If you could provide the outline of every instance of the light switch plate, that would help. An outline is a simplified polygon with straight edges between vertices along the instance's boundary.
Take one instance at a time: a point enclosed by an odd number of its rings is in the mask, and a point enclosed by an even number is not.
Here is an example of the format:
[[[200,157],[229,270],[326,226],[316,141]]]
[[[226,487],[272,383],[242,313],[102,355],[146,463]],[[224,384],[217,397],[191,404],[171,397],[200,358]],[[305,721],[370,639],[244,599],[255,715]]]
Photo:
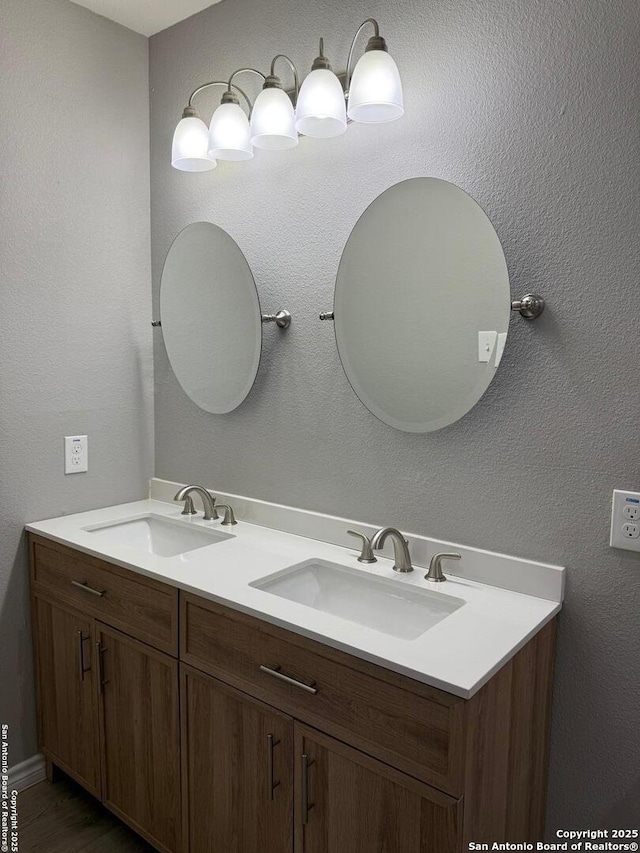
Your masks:
[[[503,333],[498,333],[496,349],[495,360],[495,365],[496,369],[499,365],[504,351],[507,337],[507,332]]]
[[[613,495],[611,521],[610,546],[640,552],[640,493],[618,490],[614,490]]]
[[[88,472],[88,437],[85,435],[77,436],[65,436],[65,474],[71,474],[84,472]]]

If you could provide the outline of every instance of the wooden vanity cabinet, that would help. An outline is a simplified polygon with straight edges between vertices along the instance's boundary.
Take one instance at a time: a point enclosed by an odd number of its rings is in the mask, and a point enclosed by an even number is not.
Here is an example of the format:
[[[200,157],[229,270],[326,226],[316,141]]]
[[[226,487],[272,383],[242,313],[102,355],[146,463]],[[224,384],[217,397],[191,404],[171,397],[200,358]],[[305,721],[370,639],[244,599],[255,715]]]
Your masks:
[[[101,623],[96,623],[99,694],[102,783],[102,803],[162,851],[173,853],[181,848],[180,748],[178,672],[177,660]]]
[[[189,853],[291,853],[293,844],[293,744],[294,730],[292,718],[187,666],[182,666],[182,751],[185,798],[184,806]]]
[[[462,699],[250,616],[31,535],[33,612],[40,746],[49,763],[65,770],[162,853],[462,853],[471,842],[531,842],[543,838],[555,620],[546,625],[469,700]]]
[[[389,851],[393,853],[459,853],[461,835],[462,803],[385,764],[317,731],[296,723],[295,748],[299,780],[296,803],[296,838],[295,853],[359,853],[363,851]]]
[[[97,700],[95,686],[95,638],[93,621],[84,614],[34,595],[32,613],[35,642],[36,678],[37,682],[39,742],[46,757],[75,779],[95,796],[100,796],[100,771]]]
[[[386,853],[461,853],[471,841],[535,841],[543,837],[548,739],[555,630],[555,619],[544,627],[469,700],[458,698],[268,623],[194,595],[181,593],[180,640],[181,665],[232,686],[248,701],[257,700],[293,718],[295,735],[294,786],[294,853],[359,853],[382,850]],[[187,728],[198,726],[198,713],[182,699]],[[188,773],[182,793],[190,802],[198,783]],[[200,768],[216,762],[217,748],[199,754]],[[246,777],[261,773],[261,758],[243,769]],[[243,785],[227,786],[225,796],[242,795]]]
[[[70,775],[162,853],[183,853],[181,808],[178,649],[178,590],[38,537],[30,536],[32,601],[40,747],[50,766],[57,766]]]

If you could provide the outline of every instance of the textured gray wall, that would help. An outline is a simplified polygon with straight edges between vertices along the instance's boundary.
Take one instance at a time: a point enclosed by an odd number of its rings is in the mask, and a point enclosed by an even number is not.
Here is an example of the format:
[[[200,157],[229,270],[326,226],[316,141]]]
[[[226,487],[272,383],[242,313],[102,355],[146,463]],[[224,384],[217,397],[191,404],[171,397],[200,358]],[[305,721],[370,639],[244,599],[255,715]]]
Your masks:
[[[11,725],[10,765],[35,754],[36,746],[28,608],[28,573],[22,529],[24,522],[144,497],[152,465],[153,429],[149,225],[148,87],[148,40],[64,0],[2,0],[0,7],[0,150],[1,154],[0,231],[0,581],[0,720]],[[63,470],[63,435],[76,433],[89,434],[89,473],[65,477]]]
[[[230,416],[213,416],[198,410],[176,385],[158,334],[155,352],[156,475],[183,481],[201,481],[224,490],[351,517],[396,524],[423,534],[568,565],[569,580],[559,639],[550,778],[549,829],[631,823],[640,815],[640,557],[607,547],[611,489],[639,487],[637,374],[640,181],[640,60],[640,7],[636,0],[471,0],[385,3],[381,0],[226,1],[151,39],[152,255],[156,301],[163,258],[174,235],[187,223],[205,218],[223,227],[240,243],[254,272],[264,309],[289,308],[295,320],[287,334],[265,328],[266,347],[257,383],[246,402]],[[368,203],[389,185],[415,175],[433,175],[459,184],[485,208],[504,243],[515,298],[532,289],[545,295],[550,310],[534,325],[515,317],[500,370],[486,397],[465,419],[438,433],[420,436],[400,433],[375,420],[355,398],[341,370],[330,324],[317,322],[317,312],[329,309],[339,257],[350,230]],[[406,116],[390,126],[353,126],[339,140],[303,140],[294,152],[261,152],[248,164],[223,164],[209,174],[180,174],[169,167],[170,138],[191,87],[249,64],[265,69],[272,55],[284,50],[305,70],[316,54],[315,37],[324,35],[328,56],[342,68],[353,30],[368,15],[378,17],[405,84]],[[208,120],[217,98],[203,95],[200,103]]]

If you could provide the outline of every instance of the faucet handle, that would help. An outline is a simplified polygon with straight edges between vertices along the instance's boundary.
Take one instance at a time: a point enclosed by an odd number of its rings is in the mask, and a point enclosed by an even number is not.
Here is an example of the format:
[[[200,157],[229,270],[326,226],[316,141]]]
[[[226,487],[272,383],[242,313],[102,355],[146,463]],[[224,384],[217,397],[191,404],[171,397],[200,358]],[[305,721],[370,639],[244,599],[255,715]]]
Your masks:
[[[230,505],[218,504],[214,507],[218,510],[224,510],[224,517],[221,523],[223,525],[236,525],[237,523],[232,507]]]
[[[347,533],[362,540],[362,545],[361,552],[357,559],[360,563],[373,563],[377,562],[377,558],[374,556],[370,539],[365,535],[359,532],[348,529]]]
[[[436,554],[431,558],[428,571],[424,576],[427,581],[434,582],[443,582],[447,580],[442,571],[441,562],[444,559],[461,560],[461,554],[454,552],[452,553],[440,553]]]

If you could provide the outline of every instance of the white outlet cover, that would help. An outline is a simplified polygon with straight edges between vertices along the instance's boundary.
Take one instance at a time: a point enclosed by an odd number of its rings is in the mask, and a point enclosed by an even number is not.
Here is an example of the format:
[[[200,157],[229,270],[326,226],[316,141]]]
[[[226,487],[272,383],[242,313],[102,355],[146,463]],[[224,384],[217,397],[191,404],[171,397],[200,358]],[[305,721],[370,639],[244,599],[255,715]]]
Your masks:
[[[85,434],[75,436],[65,436],[64,442],[65,450],[65,474],[83,473],[88,471],[88,438]]]
[[[613,495],[612,506],[610,540],[610,546],[623,549],[640,552],[640,493],[618,490],[614,490]]]
[[[498,333],[496,349],[495,358],[495,369],[499,366],[504,350],[506,343],[507,337],[507,333],[506,332],[502,333]]]

